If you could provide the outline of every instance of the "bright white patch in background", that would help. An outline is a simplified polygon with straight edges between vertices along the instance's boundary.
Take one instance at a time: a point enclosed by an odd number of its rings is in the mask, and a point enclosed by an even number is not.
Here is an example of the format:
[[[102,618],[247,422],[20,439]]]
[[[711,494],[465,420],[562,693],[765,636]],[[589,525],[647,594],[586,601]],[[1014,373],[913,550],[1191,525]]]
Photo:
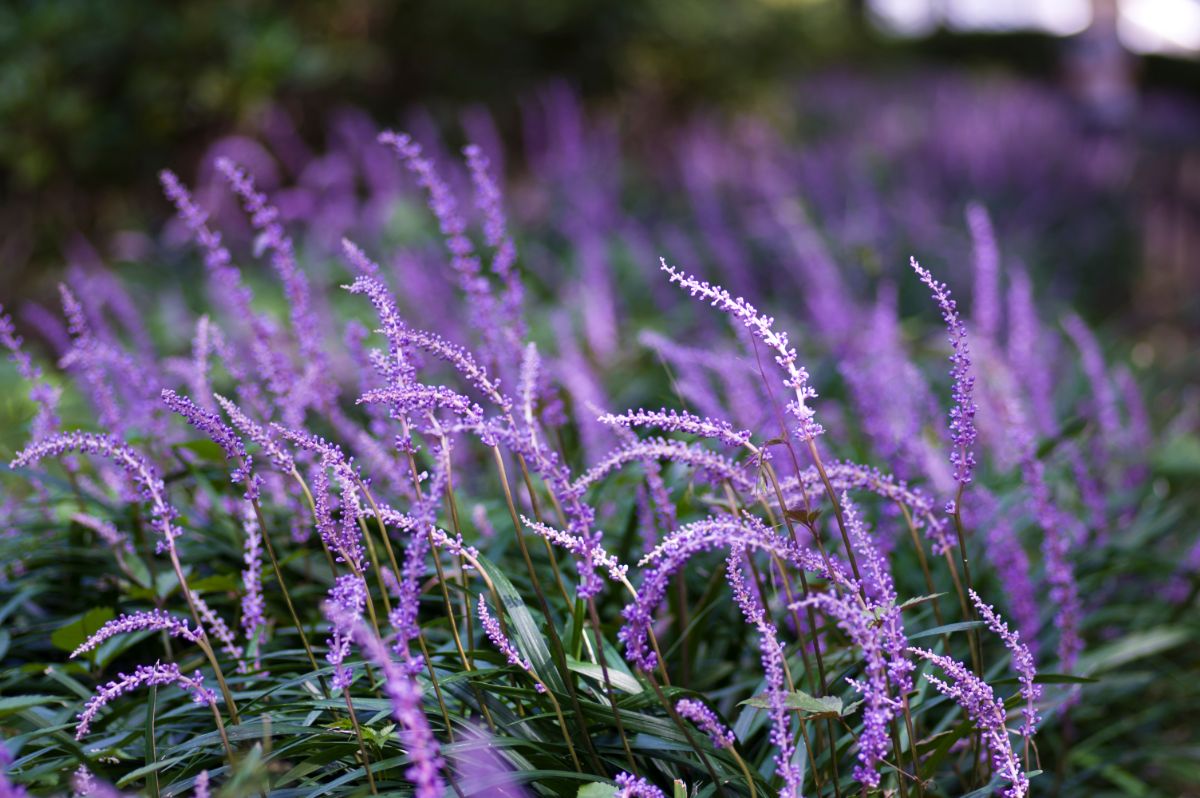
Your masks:
[[[869,0],[872,17],[881,28],[895,35],[910,37],[924,36],[942,26],[959,31],[996,31],[1037,30],[1060,36],[1079,34],[1090,25],[1092,18],[1091,0]],[[1195,57],[1200,54],[1200,0],[1117,0],[1120,9],[1119,32],[1124,47],[1139,53],[1157,53]]]
[[[947,0],[944,4],[946,21],[950,27],[959,30],[1039,30],[1062,36],[1079,33],[1091,23],[1091,5],[1089,0],[983,0]]]
[[[871,0],[870,7],[873,15],[880,26],[889,32],[901,36],[921,36],[932,32],[936,27],[937,22],[929,0]]]
[[[1136,52],[1184,55],[1196,55],[1200,50],[1200,0],[1123,0],[1118,27],[1119,36],[1126,47]]]

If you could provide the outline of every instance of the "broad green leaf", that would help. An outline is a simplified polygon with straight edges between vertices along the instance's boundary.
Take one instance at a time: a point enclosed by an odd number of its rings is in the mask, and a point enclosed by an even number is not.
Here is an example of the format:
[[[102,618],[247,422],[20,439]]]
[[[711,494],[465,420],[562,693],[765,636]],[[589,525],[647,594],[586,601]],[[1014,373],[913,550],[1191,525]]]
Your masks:
[[[943,625],[916,633],[909,636],[909,640],[913,640],[957,632],[982,627],[985,625],[983,621],[966,621]]]
[[[787,694],[786,703],[787,708],[797,710],[809,717],[838,717],[843,714],[844,708],[842,698],[835,696],[827,696],[815,697],[803,691],[798,690]],[[746,705],[762,709],[769,709],[770,705],[768,698],[760,695],[740,702],[740,705]]]
[[[616,788],[612,784],[599,782],[594,782],[589,784],[581,786],[577,791],[576,798],[613,798],[616,792]]]
[[[64,699],[59,696],[31,694],[14,696],[0,697],[0,717],[32,707],[43,706],[55,702],[64,703]]]
[[[607,670],[609,679],[614,687],[628,693],[634,694],[641,693],[643,689],[642,685],[633,677],[616,669],[610,665]],[[597,680],[603,683],[604,673],[598,664],[583,662],[568,656],[567,661],[568,669]]]
[[[104,624],[115,617],[115,610],[110,607],[95,607],[87,612],[80,618],[66,624],[53,632],[50,639],[52,644],[61,650],[69,652],[73,651],[91,635],[101,628]]]

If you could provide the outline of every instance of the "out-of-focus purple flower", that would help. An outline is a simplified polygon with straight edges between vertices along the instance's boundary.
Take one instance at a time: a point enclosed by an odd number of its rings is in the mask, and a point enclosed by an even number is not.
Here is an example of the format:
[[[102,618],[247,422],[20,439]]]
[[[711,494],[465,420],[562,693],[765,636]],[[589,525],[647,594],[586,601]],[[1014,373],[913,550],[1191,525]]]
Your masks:
[[[1102,440],[1109,446],[1118,445],[1122,436],[1119,407],[1117,396],[1110,379],[1100,344],[1087,324],[1076,314],[1070,313],[1063,319],[1063,327],[1080,352],[1082,367],[1089,383],[1091,408],[1100,430]]]
[[[813,412],[806,404],[807,400],[816,398],[817,394],[807,383],[809,374],[803,367],[797,365],[797,355],[795,349],[789,346],[787,333],[774,331],[774,318],[759,314],[756,308],[741,298],[734,298],[722,288],[697,279],[668,265],[664,259],[660,259],[661,269],[667,273],[672,283],[677,283],[695,297],[699,297],[733,317],[773,351],[777,364],[787,373],[784,386],[795,391],[796,400],[789,403],[789,409],[799,420],[798,433],[800,440],[811,440],[822,433],[822,428],[813,417]]]
[[[500,278],[503,288],[499,303],[499,319],[509,346],[519,346],[526,333],[522,315],[523,287],[514,266],[516,258],[516,248],[508,232],[500,192],[489,170],[490,165],[480,146],[468,145],[463,151],[476,193],[476,205],[483,214],[485,240],[494,252],[490,270]]]
[[[79,798],[84,798],[93,795],[96,786],[94,777],[90,770],[85,764],[81,764],[74,772],[71,779],[71,787],[73,795]],[[1,789],[0,794],[4,794]]]
[[[466,225],[451,190],[438,173],[432,161],[423,154],[421,147],[407,135],[388,131],[379,135],[378,141],[394,151],[428,194],[429,206],[438,222],[451,256],[451,266],[472,310],[467,317],[484,339],[485,360],[492,362],[499,358],[502,344],[499,333],[501,327],[496,317],[496,302],[487,279],[482,275],[479,260],[466,233]]]
[[[440,772],[443,765],[435,739],[424,714],[420,687],[408,671],[393,659],[387,648],[348,603],[335,600],[324,602],[323,611],[334,628],[344,630],[358,647],[364,658],[380,672],[384,689],[391,703],[393,716],[402,728],[402,738],[412,764],[405,775],[414,785],[416,798],[441,798],[445,788]]]
[[[127,535],[121,532],[109,521],[84,513],[75,513],[72,517],[73,521],[95,532],[108,545],[119,551],[132,552],[134,548]]]
[[[1031,568],[1028,556],[1007,514],[1000,509],[991,493],[977,488],[969,507],[973,514],[972,527],[984,530],[987,555],[1001,582],[1005,587],[1006,602],[1011,616],[1032,650],[1036,652],[1037,636],[1040,624],[1037,596],[1031,577]]]
[[[11,318],[0,304],[0,343],[9,350],[9,358],[16,366],[19,374],[30,384],[29,397],[34,403],[37,409],[30,431],[31,439],[35,441],[47,437],[58,429],[59,423],[57,408],[60,397],[60,391],[45,380],[41,370],[23,348],[23,339],[17,335]]]
[[[346,574],[338,577],[329,594],[326,613],[331,622],[331,637],[327,640],[328,650],[326,659],[335,668],[331,682],[334,690],[342,690],[350,686],[352,678],[352,669],[344,664],[349,653],[353,635],[353,627],[364,610],[366,602],[366,584],[361,578],[353,574]]]
[[[86,702],[83,711],[79,714],[75,739],[80,740],[89,733],[91,724],[104,706],[119,697],[139,688],[175,684],[191,694],[193,702],[215,704],[217,699],[216,694],[203,686],[203,676],[198,670],[190,678],[181,673],[178,665],[174,663],[157,663],[151,666],[139,665],[132,674],[119,673],[118,678],[100,687],[95,695]]]
[[[976,408],[973,398],[974,378],[972,371],[966,327],[962,321],[946,284],[936,281],[930,272],[919,265],[915,258],[910,258],[910,265],[931,291],[942,312],[952,348],[953,407],[950,412],[950,432],[955,447],[951,454],[951,460],[955,470],[955,479],[962,487],[970,483],[976,462],[973,446],[976,438],[975,420]]]
[[[67,366],[78,371],[83,379],[85,388],[90,400],[95,407],[102,427],[117,431],[123,430],[123,421],[114,391],[104,371],[99,350],[101,345],[93,334],[82,305],[71,290],[61,282],[58,287],[69,332],[73,340],[73,345],[60,361],[60,365]]]
[[[950,682],[926,673],[925,678],[940,692],[960,705],[976,729],[982,736],[990,754],[994,772],[1011,784],[1001,793],[1007,798],[1023,798],[1028,794],[1029,783],[1012,748],[1006,725],[1006,713],[1003,703],[996,698],[990,686],[958,661],[925,649],[911,648],[909,652],[938,666],[949,678]]]
[[[693,722],[708,735],[715,747],[720,748],[726,748],[733,747],[736,742],[733,732],[729,729],[719,720],[714,712],[703,703],[692,699],[681,699],[675,703],[675,708],[679,715]]]
[[[991,220],[985,207],[981,204],[973,202],[967,205],[966,216],[971,235],[974,259],[974,287],[972,317],[982,339],[990,344],[996,341],[1000,325],[1001,302],[999,262],[999,256]]]
[[[258,192],[252,178],[240,167],[227,158],[218,158],[215,165],[241,200],[254,228],[262,234],[258,245],[271,252],[271,263],[280,279],[287,300],[293,328],[302,353],[311,366],[324,365],[325,355],[319,337],[320,328],[313,314],[307,277],[297,266],[292,243],[279,220],[279,212],[269,201],[265,194]]]
[[[193,798],[210,798],[210,788],[209,784],[210,778],[207,770],[202,770],[196,777],[194,784],[194,789]]]
[[[198,643],[202,634],[200,630],[191,628],[186,621],[158,609],[148,611],[139,611],[122,615],[105,623],[74,650],[69,657],[73,658],[94,649],[106,640],[116,635],[147,630],[162,631],[172,636],[182,638],[194,643]]]

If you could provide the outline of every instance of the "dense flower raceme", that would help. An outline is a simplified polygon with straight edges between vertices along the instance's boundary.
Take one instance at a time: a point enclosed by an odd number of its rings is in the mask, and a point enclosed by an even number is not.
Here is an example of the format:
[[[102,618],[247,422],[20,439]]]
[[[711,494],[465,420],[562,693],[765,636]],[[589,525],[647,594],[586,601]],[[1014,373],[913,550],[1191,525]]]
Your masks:
[[[649,293],[662,310],[678,305],[670,283],[713,305],[734,323],[734,345],[704,326],[688,341],[646,331],[640,338],[663,362],[680,408],[641,409],[629,399],[642,386],[603,368],[619,362],[617,282],[604,272],[603,239],[569,222],[595,303],[526,322],[527,295],[502,195],[481,148],[467,147],[462,174],[440,153],[400,134],[384,134],[375,169],[410,173],[426,196],[450,255],[436,280],[419,272],[441,256],[421,249],[373,260],[380,242],[341,240],[340,257],[306,271],[309,239],[292,236],[287,195],[274,196],[232,159],[217,165],[256,235],[252,255],[266,254],[287,307],[281,322],[262,310],[233,253],[180,180],[164,172],[163,186],[204,258],[213,314],[177,326],[191,341],[188,354],[157,362],[123,299],[97,280],[62,290],[61,362],[107,432],[60,432],[58,391],[26,351],[10,318],[0,311],[0,337],[36,405],[29,444],[12,460],[15,468],[83,452],[103,459],[90,469],[65,459],[76,500],[120,487],[111,477],[124,470],[150,515],[123,517],[96,503],[66,511],[134,583],[144,556],[140,525],[147,519],[185,582],[215,573],[229,550],[235,575],[178,587],[197,626],[163,608],[120,615],[92,635],[74,654],[90,653],[118,633],[158,632],[137,645],[195,643],[212,672],[187,676],[174,664],[145,665],[99,688],[79,718],[82,737],[107,703],[144,686],[174,684],[220,712],[203,678],[223,680],[221,662],[238,664],[238,696],[273,690],[299,647],[332,666],[331,684],[356,707],[369,686],[383,691],[397,731],[376,724],[347,770],[404,753],[407,779],[421,796],[441,795],[457,768],[439,753],[469,723],[561,747],[550,762],[523,744],[496,749],[509,766],[560,769],[566,752],[627,795],[659,795],[669,773],[633,736],[680,719],[711,738],[722,770],[732,751],[783,795],[830,794],[828,778],[892,792],[934,729],[946,730],[944,701],[908,714],[918,658],[942,669],[929,683],[962,706],[1013,797],[1029,787],[1008,739],[1002,697],[948,652],[911,648],[908,635],[954,609],[940,594],[957,590],[1010,653],[1026,741],[1058,711],[1035,680],[1039,613],[1011,589],[1051,591],[1061,668],[1070,671],[1084,644],[1073,547],[1085,537],[1036,438],[1057,433],[1045,363],[1030,362],[1051,333],[1037,323],[1028,277],[1005,273],[987,213],[975,205],[967,212],[976,250],[971,359],[964,316],[946,286],[912,261],[942,311],[952,348],[950,427],[907,342],[895,286],[883,286],[870,309],[858,303],[809,221],[775,206],[749,232],[814,288],[799,306],[810,318],[799,341],[816,375],[842,374],[849,402],[828,401],[816,422],[814,380],[777,320],[723,288],[661,263],[666,279]],[[732,617],[757,638],[767,722],[735,704],[734,687],[698,699],[669,696],[711,646],[730,644],[737,667],[756,666]],[[1129,376],[1109,377],[1093,338],[1073,317],[1067,324],[1098,394],[1087,409],[1107,435],[1134,442],[1150,434]],[[825,732],[791,706],[791,694],[820,671],[821,691],[863,703],[842,717],[855,739],[831,752]],[[985,580],[965,585],[939,561],[956,543],[937,499],[958,486],[974,568]],[[1025,548],[1020,521],[982,485],[1012,468],[1021,477],[1018,504],[1042,533],[1042,560]],[[757,282],[731,228],[711,242],[723,254],[719,279],[749,297]],[[1098,490],[1134,474],[1084,463]],[[624,602],[619,652],[603,639],[616,601]],[[737,223],[699,195],[697,211],[720,228]],[[512,668],[478,668],[473,659],[491,645]],[[974,767],[953,767],[933,775],[967,789]],[[1018,635],[989,604],[993,573],[1010,588],[995,595]],[[613,703],[613,733],[592,733],[605,720],[595,699]],[[216,442],[225,463],[190,444],[197,433]],[[860,461],[816,458],[815,438],[829,431],[821,447]],[[375,317],[335,326],[342,307]],[[790,442],[812,445],[813,463],[799,463]],[[718,777],[697,748],[696,778]],[[758,202],[780,189],[743,186]],[[329,628],[308,638],[319,608]],[[505,689],[481,691],[473,670]],[[606,224],[609,199],[589,205]],[[261,559],[269,550],[281,553],[268,574]],[[471,240],[474,207],[483,244]],[[775,403],[781,385],[791,422]],[[642,687],[636,706],[620,694]],[[733,603],[719,601],[723,576]],[[835,516],[844,538],[827,535]],[[634,561],[639,530],[646,556]]]
[[[102,708],[117,698],[140,688],[174,684],[189,692],[196,703],[216,704],[217,695],[203,686],[203,677],[198,671],[190,677],[183,674],[175,663],[157,663],[151,666],[141,665],[130,675],[120,674],[118,678],[100,687],[94,696],[88,700],[79,716],[75,737],[80,740],[90,732],[91,725]]]

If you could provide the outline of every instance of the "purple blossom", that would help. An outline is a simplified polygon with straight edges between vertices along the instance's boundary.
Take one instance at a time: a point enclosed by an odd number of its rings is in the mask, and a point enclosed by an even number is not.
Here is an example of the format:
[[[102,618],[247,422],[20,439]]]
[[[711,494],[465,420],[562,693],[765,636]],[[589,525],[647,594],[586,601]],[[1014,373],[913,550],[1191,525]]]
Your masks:
[[[0,304],[0,343],[10,351],[9,359],[16,365],[19,374],[30,384],[29,399],[35,403],[37,409],[30,431],[32,440],[36,441],[48,436],[58,429],[59,423],[57,408],[60,397],[60,391],[45,381],[41,370],[24,350],[22,338],[17,335],[11,318]]]
[[[1000,324],[1000,287],[999,256],[992,224],[987,210],[983,205],[972,202],[967,206],[966,215],[973,245],[975,282],[973,299],[972,320],[978,328],[982,340],[990,344],[996,341]]]
[[[73,340],[72,348],[63,356],[60,365],[80,372],[89,399],[95,407],[101,424],[105,429],[123,430],[123,422],[115,394],[102,365],[101,342],[94,336],[82,305],[71,290],[61,282],[58,287],[65,316],[68,322],[68,330]]]
[[[728,459],[703,448],[680,441],[661,438],[652,438],[625,444],[612,451],[600,462],[579,478],[572,487],[576,491],[582,493],[612,472],[631,462],[662,459],[691,466],[713,482],[730,481],[737,490],[747,493],[753,492],[754,485],[739,465]]]
[[[602,423],[627,427],[651,427],[666,431],[683,432],[701,437],[714,439],[732,447],[742,447],[749,443],[752,434],[747,430],[737,430],[728,422],[723,420],[697,416],[685,411],[668,410],[664,408],[660,411],[632,410],[620,415],[608,414],[601,415],[598,420]]]
[[[239,662],[239,671],[245,670],[241,662],[244,652],[242,647],[238,645],[232,632],[226,623],[203,599],[197,592],[191,591],[190,596],[200,618],[207,629],[208,633],[220,643],[223,651]]]
[[[295,467],[293,457],[283,449],[267,431],[264,427],[251,419],[236,405],[228,399],[218,394],[214,394],[215,398],[235,426],[248,438],[259,446],[278,469],[286,473],[293,471]]]
[[[158,609],[149,611],[138,611],[122,615],[107,622],[74,650],[69,657],[73,658],[94,649],[106,640],[117,635],[146,630],[163,631],[172,636],[182,638],[197,644],[202,636],[201,630],[191,628],[186,621]]]
[[[1020,633],[1010,629],[991,605],[985,604],[975,591],[971,589],[970,596],[981,617],[989,629],[1001,639],[1011,655],[1012,668],[1017,672],[1021,687],[1020,692],[1025,701],[1025,707],[1021,733],[1027,741],[1031,739],[1040,719],[1035,706],[1042,696],[1042,686],[1036,683],[1037,673],[1033,655],[1028,647],[1021,639]]]
[[[697,279],[666,264],[665,259],[660,259],[661,269],[668,273],[671,283],[677,283],[694,297],[699,297],[733,317],[774,352],[776,363],[788,374],[783,386],[795,391],[796,400],[788,405],[789,410],[799,419],[798,435],[800,440],[809,441],[824,432],[820,425],[815,421],[813,412],[806,404],[807,400],[817,397],[816,392],[807,385],[808,373],[803,367],[797,365],[797,355],[795,349],[789,346],[787,332],[775,332],[773,317],[760,315],[756,308],[741,298],[734,298],[722,288]]]
[[[346,574],[338,577],[329,594],[329,598],[326,604],[326,614],[331,623],[331,637],[327,640],[328,650],[326,659],[334,668],[332,685],[335,690],[342,690],[348,688],[352,679],[352,670],[344,664],[349,653],[352,640],[354,623],[359,619],[365,607],[367,597],[365,583],[361,577],[353,574]]]
[[[798,797],[803,794],[801,773],[793,761],[795,749],[791,732],[791,712],[787,706],[786,657],[778,638],[778,632],[756,596],[747,585],[743,565],[746,555],[745,543],[738,541],[733,544],[727,559],[727,580],[731,587],[733,597],[747,622],[755,626],[759,634],[761,656],[768,697],[768,712],[771,719],[770,741],[777,749],[775,760],[777,772],[783,777],[785,788],[780,795]]]
[[[151,525],[160,533],[159,549],[173,549],[175,540],[182,532],[173,522],[177,511],[167,502],[165,485],[152,465],[129,445],[112,435],[75,431],[59,433],[30,445],[20,451],[10,464],[11,468],[28,467],[47,457],[59,457],[69,452],[80,452],[108,459],[122,468],[139,490],[141,498],[151,505]]]
[[[133,547],[127,535],[117,530],[111,522],[85,513],[76,513],[71,516],[74,522],[94,531],[104,542],[118,551],[133,552]]]
[[[733,733],[719,720],[714,712],[701,702],[691,699],[680,699],[675,703],[675,708],[679,715],[693,722],[708,735],[715,747],[720,748],[730,748],[735,745],[736,739]]]
[[[323,607],[326,616],[334,627],[348,632],[366,660],[378,669],[382,677],[383,686],[391,704],[393,716],[402,728],[402,738],[413,765],[404,774],[414,784],[416,798],[441,798],[445,789],[440,773],[443,765],[436,742],[422,708],[421,689],[411,674],[393,659],[387,648],[362,619],[343,602],[327,601]]]
[[[535,686],[538,692],[546,692],[546,686],[535,676],[530,660],[519,653],[513,644],[504,634],[497,619],[491,615],[484,596],[480,594],[478,604],[478,616],[488,638],[497,649],[503,654],[510,665],[522,669],[537,681]]]
[[[243,557],[244,568],[242,572],[244,591],[241,602],[242,615],[241,624],[249,646],[253,646],[255,639],[266,632],[266,621],[264,617],[264,602],[262,586],[262,534],[254,508],[248,502],[242,509],[242,522],[245,538]]]
[[[691,557],[701,552],[738,545],[748,548],[765,550],[802,569],[838,578],[838,574],[828,575],[821,558],[806,549],[798,548],[790,541],[774,533],[753,516],[710,518],[684,525],[668,537],[643,559],[643,564],[649,563],[635,600],[625,607],[622,614],[626,621],[618,636],[625,646],[628,659],[639,668],[649,671],[657,665],[657,656],[648,644],[647,634],[655,611],[664,597],[670,578],[687,564]]]
[[[490,267],[492,272],[500,278],[503,289],[499,302],[498,316],[509,345],[516,346],[525,338],[526,332],[522,316],[523,286],[515,269],[516,249],[507,231],[501,194],[489,171],[489,161],[478,146],[470,145],[463,150],[475,189],[477,207],[483,213],[485,241],[494,252]]]
[[[202,409],[187,397],[178,394],[172,389],[162,389],[161,399],[168,408],[182,417],[190,424],[220,446],[227,459],[234,463],[235,467],[230,476],[232,481],[237,484],[245,484],[245,498],[248,502],[258,499],[261,481],[252,471],[252,460],[239,436],[214,413]]]
[[[974,378],[972,371],[966,328],[959,315],[956,305],[945,283],[937,282],[930,272],[919,265],[915,258],[910,258],[910,265],[920,278],[931,290],[934,298],[941,309],[953,351],[951,356],[954,406],[950,412],[950,430],[954,448],[951,455],[955,479],[962,487],[971,482],[976,460],[973,448],[977,435],[974,420],[976,408],[973,398]]]
[[[958,661],[925,649],[911,648],[910,653],[927,660],[943,670],[950,681],[928,674],[924,677],[940,692],[961,706],[977,731],[981,734],[990,753],[994,772],[1012,784],[1001,793],[1007,798],[1024,798],[1028,793],[1029,783],[1012,748],[1006,725],[1006,715],[1003,703],[995,697],[991,687]]]
[[[665,798],[664,793],[645,778],[634,776],[628,773],[622,772],[615,777],[617,788],[613,798]]]
[[[218,158],[215,165],[241,200],[254,228],[261,232],[260,246],[271,253],[271,263],[281,281],[288,303],[292,325],[302,353],[312,366],[323,365],[325,358],[318,334],[319,328],[312,313],[309,284],[304,273],[296,264],[292,243],[279,220],[279,211],[271,205],[266,195],[257,191],[253,179],[242,169],[227,158]]]
[[[95,695],[86,702],[83,711],[79,714],[75,739],[80,740],[89,733],[91,724],[104,706],[119,697],[140,688],[175,684],[191,694],[193,701],[215,705],[217,698],[216,694],[203,686],[203,677],[198,670],[190,677],[183,675],[175,663],[149,665],[139,665],[132,674],[119,674],[117,678],[100,687]]]
[[[196,777],[194,784],[194,789],[193,798],[210,798],[209,774],[207,770],[202,770]]]
[[[579,538],[557,528],[521,516],[520,519],[527,528],[552,543],[561,547],[578,557],[583,557],[586,543]],[[592,557],[595,565],[606,570],[613,581],[619,582],[627,578],[628,567],[598,544],[592,550]]]

